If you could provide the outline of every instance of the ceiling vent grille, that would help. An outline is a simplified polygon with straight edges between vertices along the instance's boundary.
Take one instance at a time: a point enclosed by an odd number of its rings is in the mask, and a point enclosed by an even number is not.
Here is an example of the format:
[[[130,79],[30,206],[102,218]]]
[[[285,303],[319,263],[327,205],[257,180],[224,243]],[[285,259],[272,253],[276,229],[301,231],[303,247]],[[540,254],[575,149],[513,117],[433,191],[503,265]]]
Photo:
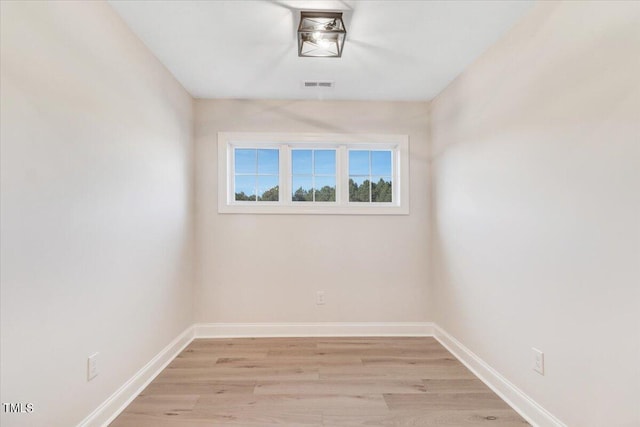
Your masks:
[[[302,82],[302,87],[310,89],[311,88],[317,88],[330,89],[334,88],[335,84],[335,82],[331,81],[314,81],[308,80]]]

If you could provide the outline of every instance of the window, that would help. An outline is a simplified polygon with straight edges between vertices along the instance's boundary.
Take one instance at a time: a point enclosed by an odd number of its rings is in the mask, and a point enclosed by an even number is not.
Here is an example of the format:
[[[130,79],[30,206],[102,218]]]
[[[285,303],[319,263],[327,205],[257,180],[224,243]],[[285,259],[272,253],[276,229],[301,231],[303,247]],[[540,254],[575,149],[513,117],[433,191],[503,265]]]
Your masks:
[[[312,214],[408,214],[409,209],[408,198],[408,137],[403,135],[282,134],[260,133],[225,133],[218,133],[219,199],[219,213]]]
[[[389,203],[393,201],[392,192],[392,150],[349,150],[349,202],[382,203]]]
[[[234,192],[236,201],[279,201],[279,154],[278,149],[255,149],[239,148],[234,150]]]
[[[336,149],[291,149],[292,167],[292,202],[336,202]]]

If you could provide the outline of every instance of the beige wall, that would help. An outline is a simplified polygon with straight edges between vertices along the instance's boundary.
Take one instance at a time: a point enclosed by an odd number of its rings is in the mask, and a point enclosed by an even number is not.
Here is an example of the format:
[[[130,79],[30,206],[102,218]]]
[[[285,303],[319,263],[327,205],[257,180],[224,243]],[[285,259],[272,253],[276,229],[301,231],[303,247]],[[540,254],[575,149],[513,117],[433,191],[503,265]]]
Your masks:
[[[197,100],[196,105],[196,125],[197,266],[196,314],[198,322],[276,322],[421,321],[431,319],[427,307],[429,299],[427,283],[429,249],[428,182],[428,107],[427,103]],[[409,216],[266,215],[217,214],[217,163],[216,140],[218,131],[369,133],[408,134],[410,138],[411,212]],[[326,290],[326,305],[316,306],[314,297],[317,290]]]
[[[106,3],[98,2],[1,2],[1,284],[1,402],[34,403],[33,414],[1,414],[1,426],[71,426],[77,424],[131,377],[192,322],[192,99],[138,40]],[[87,356],[100,351],[98,378],[86,382]]]
[[[434,237],[436,280],[437,322],[568,426],[640,426],[640,220],[640,4],[636,2],[542,2],[518,25],[468,69],[433,102],[431,109],[434,164]],[[542,377],[531,369],[531,346],[545,351],[547,373]]]
[[[640,395],[640,223],[640,58],[639,3],[543,2],[431,104],[432,129],[428,103],[198,100],[194,106],[189,96],[104,2],[2,2],[1,7],[1,281],[1,402],[32,402],[37,410],[28,416],[31,426],[76,425],[192,322],[386,322],[434,320],[569,426],[636,426],[640,421],[636,403]],[[270,215],[217,214],[216,133],[220,131],[368,133],[410,135],[411,213],[407,216]],[[531,346],[545,351],[547,372],[543,378],[531,370]],[[100,351],[100,376],[86,383],[86,357]],[[23,425],[24,416],[1,415],[2,426]],[[315,306],[315,291],[326,290],[327,305]],[[197,230],[194,253],[194,196]],[[195,135],[195,179],[194,175],[192,131]]]

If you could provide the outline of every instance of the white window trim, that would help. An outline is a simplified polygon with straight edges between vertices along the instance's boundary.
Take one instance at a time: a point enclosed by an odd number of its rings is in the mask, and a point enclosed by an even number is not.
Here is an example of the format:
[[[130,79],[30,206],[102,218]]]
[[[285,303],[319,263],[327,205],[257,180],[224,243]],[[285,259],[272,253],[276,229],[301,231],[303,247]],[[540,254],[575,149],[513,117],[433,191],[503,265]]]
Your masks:
[[[218,137],[218,213],[271,214],[326,214],[349,215],[409,215],[409,135],[350,134],[286,133],[219,132]],[[336,179],[341,180],[336,189],[336,202],[292,202],[288,197],[291,193],[290,148],[336,148]],[[234,147],[260,148],[280,148],[279,169],[279,189],[281,201],[276,202],[265,202],[235,201],[233,187]],[[393,154],[393,170],[392,203],[374,203],[348,202],[348,149],[391,149]]]

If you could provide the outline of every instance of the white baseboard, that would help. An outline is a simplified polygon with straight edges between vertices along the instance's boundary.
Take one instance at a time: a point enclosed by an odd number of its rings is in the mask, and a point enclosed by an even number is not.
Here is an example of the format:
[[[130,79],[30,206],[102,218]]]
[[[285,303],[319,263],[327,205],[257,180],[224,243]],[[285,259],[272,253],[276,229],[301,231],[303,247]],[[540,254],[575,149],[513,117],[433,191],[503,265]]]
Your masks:
[[[480,379],[524,418],[532,425],[538,427],[567,427],[565,424],[555,417],[499,373],[469,349],[437,325],[434,324],[434,336],[440,343]]]
[[[360,337],[369,336],[433,336],[433,324],[429,322],[388,322],[384,323],[376,322],[321,322],[317,323],[203,323],[195,325],[195,338],[230,338],[253,337],[311,337],[356,336]]]
[[[194,338],[194,326],[191,325],[162,350],[130,379],[79,424],[78,427],[108,426],[143,390]]]
[[[244,338],[271,337],[341,337],[350,336],[357,337],[378,336],[403,337],[420,337],[433,336],[459,360],[489,387],[532,425],[538,427],[568,427],[514,385],[461,343],[434,323],[426,322],[327,322],[323,323],[206,323],[194,324],[188,328],[161,351],[129,380],[76,427],[108,426],[137,396],[194,338]]]

